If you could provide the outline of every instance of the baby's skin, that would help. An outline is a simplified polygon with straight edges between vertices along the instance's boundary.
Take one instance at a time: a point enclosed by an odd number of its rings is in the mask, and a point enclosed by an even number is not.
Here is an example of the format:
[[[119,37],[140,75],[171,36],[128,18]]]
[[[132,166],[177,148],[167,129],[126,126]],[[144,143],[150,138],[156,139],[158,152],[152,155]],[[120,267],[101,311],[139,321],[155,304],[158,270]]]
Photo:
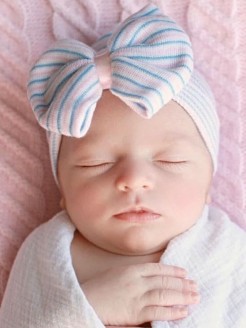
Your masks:
[[[169,241],[195,224],[203,211],[204,205],[210,201],[209,190],[212,177],[212,162],[208,151],[193,121],[180,105],[172,101],[150,119],[145,119],[134,113],[125,103],[105,90],[102,97],[98,102],[90,129],[84,138],[63,137],[58,162],[58,177],[61,194],[61,207],[66,210],[77,229],[71,247],[73,265],[79,282],[88,300],[106,327],[137,327],[155,320],[176,320],[188,316],[189,305],[199,302],[198,284],[188,278],[190,274],[183,269],[158,263]]]
[[[127,327],[124,325],[146,326],[140,324],[154,320],[173,320],[183,318],[188,315],[188,305],[199,302],[199,297],[197,284],[193,281],[187,279],[187,272],[183,269],[176,267],[159,264],[150,261],[158,261],[160,254],[151,254],[147,256],[126,256],[118,255],[99,249],[92,245],[77,233],[76,234],[71,248],[73,259],[74,267],[83,290],[94,309],[103,322],[109,327],[113,324],[118,327]],[[79,263],[86,263],[86,269],[83,270],[84,266]],[[174,305],[180,305],[175,309]]]

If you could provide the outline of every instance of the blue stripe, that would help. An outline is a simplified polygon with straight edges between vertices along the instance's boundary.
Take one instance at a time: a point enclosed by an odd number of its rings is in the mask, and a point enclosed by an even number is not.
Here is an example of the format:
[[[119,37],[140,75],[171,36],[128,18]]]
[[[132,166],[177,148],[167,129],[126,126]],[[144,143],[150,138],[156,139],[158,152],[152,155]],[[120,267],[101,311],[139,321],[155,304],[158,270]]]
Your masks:
[[[144,40],[143,41],[142,43],[146,43],[149,39],[158,35],[159,34],[165,33],[168,32],[177,32],[185,34],[184,33],[182,30],[174,28],[165,28],[167,29],[163,29],[156,32],[150,35]],[[168,42],[173,43],[184,43],[190,46],[191,46],[190,43],[189,43],[185,41],[179,40],[177,41],[167,41],[168,44]]]
[[[134,15],[134,19],[141,17],[144,17],[149,16],[158,11],[160,10],[157,8],[153,8],[155,9],[152,9],[147,12],[143,14],[136,14]]]
[[[144,14],[134,15],[132,18],[127,24],[123,25],[119,33],[115,36],[114,41],[112,45],[111,49],[112,53],[115,49],[116,47],[116,44],[122,33],[124,33],[125,29],[130,25],[136,21],[136,19],[143,17],[144,17],[148,16],[157,11],[159,11],[158,8],[154,8]]]
[[[129,47],[133,41],[133,40],[138,32],[144,27],[147,25],[152,24],[150,23],[163,22],[170,23],[174,24],[174,22],[169,20],[161,19],[156,19],[146,22],[140,27],[138,29],[135,33],[134,35],[128,44]],[[113,43],[112,46],[112,50],[110,51],[114,51],[116,47],[116,44],[121,35],[124,31],[131,23],[135,22],[135,20],[131,20],[129,23],[124,26],[115,38]],[[178,29],[170,28],[169,28],[165,30],[168,31],[178,31],[183,33],[183,31]]]
[[[179,59],[187,57],[191,59],[192,61],[193,59],[193,57],[191,55],[187,54],[178,54],[180,55],[160,56],[138,56],[140,55],[136,56],[128,56],[128,58],[134,59],[151,60],[166,60]]]
[[[86,56],[82,53],[77,52],[64,49],[51,49],[47,51],[46,50],[45,54],[49,53],[53,53],[54,52],[68,54],[72,55],[77,56],[80,58],[85,59],[89,59],[91,58]]]
[[[191,45],[188,42],[184,41],[165,41],[163,42],[156,43],[150,44],[139,44],[133,45],[132,44],[131,49],[141,50],[145,50],[147,47],[151,47],[151,49],[155,48],[155,47],[157,48],[156,50],[158,51],[158,47],[164,48],[163,47],[167,46],[166,45],[172,44],[176,45],[180,44],[185,45],[189,47],[192,49]],[[163,52],[163,49],[162,50]]]
[[[125,60],[115,58],[115,59],[112,60],[112,62],[120,62],[125,64],[125,65],[133,67],[133,68],[145,73],[148,75],[149,75],[160,80],[166,84],[168,85],[171,90],[173,95],[175,94],[175,92],[172,86],[169,82],[169,81],[158,75],[147,70],[143,68],[128,62],[124,61]]]
[[[148,86],[146,86],[137,82],[136,81],[126,77],[122,75],[117,73],[113,73],[112,76],[114,76],[120,79],[121,80],[125,80],[143,89],[145,89],[153,91],[155,93],[157,93],[160,99],[162,105],[164,105],[164,101],[161,93],[157,90]]]
[[[83,122],[82,123],[81,127],[80,128],[80,134],[84,128],[85,124],[86,125],[89,115],[89,114],[91,110],[91,106],[92,108],[95,104],[94,102],[87,110],[85,114],[85,118]]]
[[[80,134],[84,128],[84,127],[86,124],[88,120],[90,111],[91,111],[91,107],[95,104],[92,104],[88,109],[85,114],[85,117],[80,129]]]
[[[70,135],[72,135],[72,128],[74,121],[74,117],[76,112],[78,108],[81,103],[82,100],[95,86],[99,84],[99,81],[97,80],[91,84],[79,97],[75,100],[71,115],[70,117],[69,130]],[[80,133],[82,130],[83,129],[80,129]],[[86,121],[86,118],[85,119]]]
[[[118,34],[119,35],[115,36],[114,41],[111,47],[110,52],[111,54],[114,50],[115,52],[116,44],[121,35],[128,26],[134,22],[135,22],[135,20],[131,20],[131,21],[127,23],[124,27],[124,29],[122,26],[122,28]]]
[[[68,67],[72,64],[72,66],[75,61],[76,63],[75,59],[74,61],[71,61],[67,63],[61,68],[53,73],[52,76],[46,86],[46,90],[45,93],[48,92],[48,91],[50,87],[54,82],[58,76],[62,74],[67,68]],[[78,68],[73,69],[70,73],[70,74],[65,76],[66,82],[69,77],[70,79],[70,76],[76,72]],[[64,78],[63,79],[64,81]]]
[[[89,73],[94,66],[95,65],[89,65],[76,79],[71,85],[66,94],[63,98],[61,102],[61,105],[58,111],[57,120],[58,131],[60,132],[61,131],[60,124],[62,112],[64,106],[66,101],[68,98],[70,94],[76,86],[78,82],[80,82],[83,77],[88,73]],[[47,127],[48,125],[49,115],[48,114],[47,123]]]
[[[74,74],[74,70],[73,72],[66,76],[66,78],[61,81],[57,86],[50,101],[46,104],[41,104],[37,105],[34,109],[35,112],[37,112],[42,109],[44,108],[48,108],[50,106],[54,99],[56,95],[60,90],[63,85],[64,84],[65,84],[68,79]],[[46,111],[42,112],[38,115],[38,120],[40,120],[45,113]],[[49,112],[47,120],[48,121],[50,114]],[[88,67],[93,67],[93,65],[92,65]],[[47,122],[47,126],[48,128],[48,124]],[[47,88],[46,91],[44,92],[47,92]]]
[[[182,75],[177,72],[173,70],[170,70],[171,72],[177,75],[178,75],[178,76],[182,82],[184,86],[185,83],[186,85],[186,83],[183,78]],[[191,73],[192,75],[192,69],[186,65],[180,65],[179,68],[183,68],[188,70],[190,74]]]
[[[44,104],[40,104],[36,106],[34,110],[36,112],[37,112],[42,109],[48,107]],[[42,112],[38,114],[38,122],[40,120],[44,113]],[[36,114],[37,116],[37,113]]]
[[[47,78],[38,79],[30,81],[27,86],[30,87],[31,85],[40,83],[48,81],[50,78],[51,77],[47,77]]]
[[[134,45],[130,48],[145,48],[146,50],[146,47],[151,46],[151,48],[158,47],[156,48],[161,47],[168,45],[185,45],[189,47],[191,49],[192,49],[191,45],[189,45],[191,44],[185,41],[163,41],[165,42],[161,42],[149,44],[144,44]]]
[[[185,68],[186,68],[191,74],[193,70],[191,69],[192,68],[184,64],[183,64],[179,66]]]
[[[144,105],[143,107],[143,105],[139,103],[135,103],[139,108],[141,111],[146,112],[145,107]]]
[[[43,97],[45,93],[45,92],[41,93],[38,93],[32,94],[32,97],[31,95],[30,100],[34,100],[32,99],[38,97]],[[36,109],[37,108],[33,109],[36,110]]]
[[[38,64],[34,66],[31,70],[31,72],[36,69],[39,68],[54,67],[58,67],[62,66],[66,64],[66,62],[61,62],[59,63],[42,64]]]
[[[50,106],[51,103],[59,90],[74,73],[74,70],[64,78],[63,79],[56,87],[52,97],[50,101],[44,106]],[[50,82],[50,83],[46,88],[46,90],[42,93],[37,94],[33,94],[30,98],[31,101],[34,97],[39,97],[39,96],[43,97],[48,91],[54,80],[53,78]],[[60,74],[67,66],[66,64],[63,69],[58,72]],[[34,110],[38,110],[37,105]],[[76,69],[75,72],[77,69],[76,67]]]
[[[141,96],[133,94],[127,93],[115,88],[111,88],[112,91],[114,92],[122,95],[129,98],[134,98],[133,103],[136,103],[136,100],[135,99],[137,98],[141,100],[143,101],[141,102],[145,102],[148,103],[148,104],[151,109],[152,115],[154,112],[153,107],[149,100],[148,99],[148,98]]]
[[[97,39],[96,43],[97,43],[111,36],[112,34],[112,32],[111,32],[109,33],[108,33],[104,35]]]
[[[132,38],[128,44],[129,47],[132,43],[133,43],[135,38],[136,38],[139,33],[140,32],[147,26],[151,24],[155,24],[156,22],[169,23],[170,23],[170,20],[160,19],[154,19],[143,23],[137,30],[134,34]],[[168,28],[164,30],[164,32],[167,31],[178,31],[183,33],[183,31],[178,29],[170,28]]]
[[[160,10],[157,8],[155,8],[146,13],[140,16],[141,17],[145,17],[150,15]]]

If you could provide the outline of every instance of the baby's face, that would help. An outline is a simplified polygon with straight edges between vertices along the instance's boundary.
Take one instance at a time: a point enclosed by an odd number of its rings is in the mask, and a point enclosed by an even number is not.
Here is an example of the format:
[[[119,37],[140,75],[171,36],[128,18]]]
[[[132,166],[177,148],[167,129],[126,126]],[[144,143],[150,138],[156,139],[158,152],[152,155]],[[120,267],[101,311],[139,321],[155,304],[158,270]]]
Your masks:
[[[62,203],[79,232],[92,243],[111,252],[128,255],[139,255],[150,254],[164,249],[169,241],[174,237],[188,229],[198,220],[209,197],[209,189],[212,173],[212,165],[210,156],[193,122],[187,113],[177,103],[172,102],[150,119],[144,119],[130,109],[119,99],[106,90],[98,103],[90,128],[86,136],[80,139],[68,137],[63,137],[59,156],[58,173],[62,197]]]

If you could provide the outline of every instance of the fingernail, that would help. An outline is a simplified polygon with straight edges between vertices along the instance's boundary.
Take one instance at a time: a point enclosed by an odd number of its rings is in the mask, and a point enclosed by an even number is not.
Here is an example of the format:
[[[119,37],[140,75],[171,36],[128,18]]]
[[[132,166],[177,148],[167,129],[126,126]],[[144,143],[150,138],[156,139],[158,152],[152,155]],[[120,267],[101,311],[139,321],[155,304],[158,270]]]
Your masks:
[[[195,302],[199,302],[200,300],[200,295],[196,292],[192,292],[194,293],[191,293],[192,298]]]
[[[190,281],[190,287],[192,291],[197,292],[199,288],[198,287],[197,283],[193,281]]]
[[[181,316],[185,316],[184,317],[188,315],[188,309],[186,308],[181,308],[179,309]]]

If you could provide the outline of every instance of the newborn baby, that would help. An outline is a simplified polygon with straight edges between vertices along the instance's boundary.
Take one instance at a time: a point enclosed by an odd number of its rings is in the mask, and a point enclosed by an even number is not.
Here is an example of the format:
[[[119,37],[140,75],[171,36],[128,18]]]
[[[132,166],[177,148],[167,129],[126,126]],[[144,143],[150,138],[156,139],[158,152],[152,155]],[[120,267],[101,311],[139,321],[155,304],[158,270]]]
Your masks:
[[[22,245],[12,269],[0,313],[1,328],[87,327],[91,328],[136,326],[198,328],[243,328],[245,323],[246,251],[245,233],[228,218],[226,214],[210,205],[210,186],[216,169],[219,138],[219,123],[211,90],[200,74],[193,67],[193,55],[190,40],[184,31],[170,18],[161,14],[156,6],[150,5],[133,15],[99,40],[92,48],[76,40],[61,40],[43,54],[31,70],[28,93],[32,108],[40,125],[47,130],[52,170],[61,194],[61,212],[33,232]]]

